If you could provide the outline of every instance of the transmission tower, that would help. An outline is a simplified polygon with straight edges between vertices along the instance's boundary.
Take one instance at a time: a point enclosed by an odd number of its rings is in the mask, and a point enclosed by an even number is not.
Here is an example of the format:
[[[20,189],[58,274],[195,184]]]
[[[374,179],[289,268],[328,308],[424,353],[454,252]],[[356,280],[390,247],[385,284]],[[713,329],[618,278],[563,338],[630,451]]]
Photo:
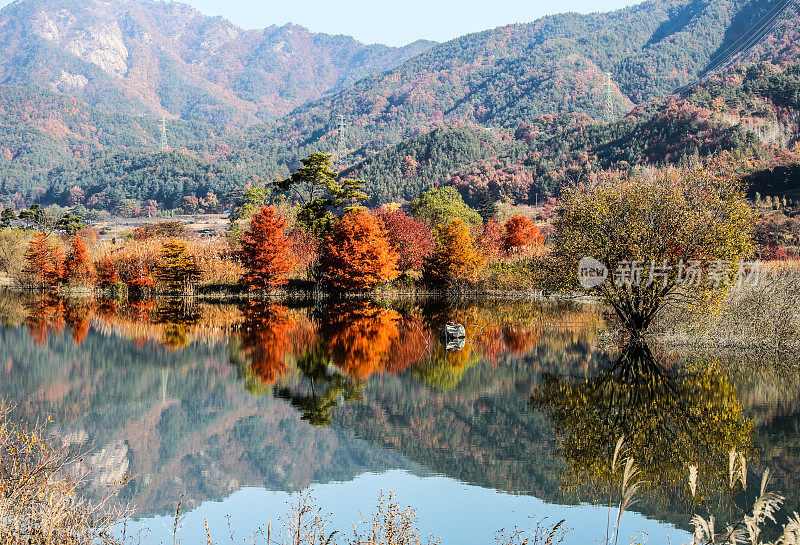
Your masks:
[[[614,120],[614,108],[611,73],[607,71],[606,75],[604,91],[604,115],[605,121],[609,123]]]
[[[167,135],[166,120],[165,116],[162,116],[160,126],[161,136],[160,147],[161,151],[167,151],[168,149]]]
[[[346,153],[346,150],[344,137],[344,133],[346,126],[345,117],[341,114],[337,116],[338,128],[338,134],[337,151],[336,153],[338,162],[342,160]]]

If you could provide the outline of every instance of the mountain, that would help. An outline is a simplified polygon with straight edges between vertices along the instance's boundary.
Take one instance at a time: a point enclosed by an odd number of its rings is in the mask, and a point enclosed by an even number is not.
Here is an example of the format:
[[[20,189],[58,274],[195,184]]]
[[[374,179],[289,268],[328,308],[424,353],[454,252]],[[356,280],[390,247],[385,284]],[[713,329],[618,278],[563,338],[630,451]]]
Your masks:
[[[712,69],[746,57],[747,62],[792,58],[791,54],[778,53],[768,44],[789,44],[800,20],[793,3],[786,0],[652,0],[612,13],[553,15],[529,24],[512,25],[462,37],[436,46],[392,70],[364,78],[352,86],[304,105],[269,128],[253,127],[251,144],[261,155],[279,156],[284,150],[297,147],[333,150],[339,137],[336,116],[343,115],[349,124],[343,137],[349,154],[341,163],[353,163],[408,137],[420,135],[438,127],[464,122],[493,127],[514,128],[541,115],[581,113],[596,121],[618,118],[633,107],[664,96],[695,81]]]
[[[240,123],[275,118],[329,91],[345,87],[361,77],[394,67],[430,47],[433,42],[417,42],[402,48],[362,44],[349,37],[316,34],[296,25],[274,26],[261,30],[243,30],[219,17],[206,17],[184,4],[128,0],[19,0],[0,10],[0,83],[17,86],[39,86],[70,95],[107,110],[127,113],[157,115],[222,124]]]
[[[770,156],[775,150],[788,149],[800,138],[800,63],[779,66],[769,63],[735,67],[714,75],[678,94],[639,106],[622,118],[611,123],[587,123],[586,117],[574,114],[544,115],[524,122],[514,129],[493,129],[472,125],[441,128],[387,148],[344,170],[343,175],[365,179],[367,192],[379,202],[407,200],[436,184],[451,184],[460,187],[469,199],[478,188],[488,187],[496,197],[519,202],[534,202],[537,198],[552,194],[563,182],[579,179],[599,169],[624,169],[638,165],[677,163],[695,156],[708,157],[728,151]]]
[[[401,49],[362,45],[349,38],[313,34],[295,25],[244,32],[221,19],[205,17],[183,5],[129,0],[20,0],[0,11],[0,116],[0,200],[16,205],[34,200],[65,205],[75,185],[110,210],[127,198],[160,200],[162,208],[176,207],[183,195],[212,191],[225,203],[241,184],[282,178],[310,151],[336,152],[336,166],[347,175],[364,177],[373,203],[411,199],[421,191],[437,184],[458,184],[469,199],[477,188],[488,186],[497,197],[526,203],[554,193],[565,180],[577,179],[597,169],[680,161],[689,156],[790,146],[796,139],[800,16],[793,0],[652,0],[612,13],[562,14],[472,34],[442,44],[416,43]],[[169,153],[160,153],[158,120],[153,115],[168,114]]]

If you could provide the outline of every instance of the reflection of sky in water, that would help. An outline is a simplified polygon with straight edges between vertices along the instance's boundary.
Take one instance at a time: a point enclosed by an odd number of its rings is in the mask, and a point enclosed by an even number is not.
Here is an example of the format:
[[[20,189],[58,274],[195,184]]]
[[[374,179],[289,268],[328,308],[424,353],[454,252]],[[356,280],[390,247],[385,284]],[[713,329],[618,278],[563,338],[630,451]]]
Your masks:
[[[508,494],[462,483],[446,477],[420,477],[399,470],[377,474],[364,474],[351,481],[315,485],[310,488],[318,506],[331,515],[329,530],[339,530],[346,537],[352,533],[352,522],[360,520],[360,513],[369,514],[375,505],[380,491],[395,491],[398,504],[402,507],[410,505],[417,509],[418,524],[423,536],[434,533],[446,545],[486,544],[495,542],[496,532],[503,528],[534,528],[537,519],[550,526],[563,518],[570,529],[564,543],[585,545],[598,543],[605,538],[608,509],[595,506],[564,506],[549,504],[535,497]],[[237,542],[243,542],[260,526],[265,526],[271,516],[274,537],[279,530],[278,518],[287,512],[290,494],[257,488],[243,488],[222,501],[205,502],[185,516],[178,538],[184,543],[206,543],[204,519],[208,520],[213,542],[229,543],[228,514]],[[620,543],[629,543],[632,535],[638,532],[646,533],[648,545],[689,543],[691,535],[671,525],[648,519],[638,513],[626,512],[621,521]],[[159,516],[136,522],[150,529],[145,543],[171,542],[172,518]]]

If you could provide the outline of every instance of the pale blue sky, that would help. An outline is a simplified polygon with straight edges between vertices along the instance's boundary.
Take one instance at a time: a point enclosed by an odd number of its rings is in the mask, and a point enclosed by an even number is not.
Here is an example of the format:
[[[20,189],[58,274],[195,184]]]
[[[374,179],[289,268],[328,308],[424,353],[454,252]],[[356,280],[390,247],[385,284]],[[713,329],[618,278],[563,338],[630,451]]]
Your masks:
[[[576,11],[585,13],[617,9],[639,2],[630,0],[563,0],[559,1],[503,0],[320,0],[223,0],[190,0],[187,2],[204,13],[223,16],[243,28],[261,28],[271,24],[296,23],[318,32],[351,35],[363,42],[401,45],[420,39],[444,41],[469,33],[517,22],[528,22],[555,12]]]
[[[639,2],[634,0],[563,0],[559,1],[503,0],[393,0],[389,2],[376,0],[183,0],[205,14],[223,16],[239,26],[250,29],[291,22],[302,25],[316,32],[351,35],[363,42],[401,45],[419,39],[443,41],[465,34],[517,22],[529,22],[546,15],[558,12],[575,11],[585,13],[618,9]],[[8,4],[10,0],[0,0],[0,6]]]

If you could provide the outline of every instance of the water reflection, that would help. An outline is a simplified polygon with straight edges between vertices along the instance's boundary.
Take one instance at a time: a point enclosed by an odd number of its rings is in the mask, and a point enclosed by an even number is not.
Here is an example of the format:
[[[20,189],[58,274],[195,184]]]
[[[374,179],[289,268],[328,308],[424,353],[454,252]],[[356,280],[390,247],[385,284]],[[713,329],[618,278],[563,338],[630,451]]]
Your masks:
[[[578,381],[547,374],[542,386],[531,397],[531,407],[546,413],[553,424],[558,440],[557,454],[566,461],[566,471],[562,473],[562,482],[573,491],[590,484],[592,490],[608,490],[619,484],[619,471],[613,471],[612,462],[618,437],[625,438],[625,457],[632,457],[641,471],[640,476],[661,505],[689,505],[691,513],[696,503],[703,503],[727,489],[729,454],[732,450],[753,457],[752,424],[727,377],[721,372],[719,363],[711,360],[695,360],[681,364],[657,359],[646,344],[634,343],[624,347],[614,362],[594,377]],[[686,482],[690,464],[698,467],[700,478],[696,497],[691,496]]]
[[[596,340],[601,321],[593,307],[530,302],[478,303],[338,301],[315,306],[252,300],[231,304],[208,304],[176,299],[120,303],[0,294],[0,365],[0,394],[20,403],[19,412],[30,419],[52,415],[61,432],[96,444],[113,475],[123,467],[136,476],[129,492],[142,512],[169,512],[181,491],[187,491],[186,507],[226,496],[245,486],[262,486],[274,490],[295,490],[313,483],[352,479],[362,472],[402,469],[418,473],[432,472],[491,489],[528,494],[557,504],[606,501],[614,442],[621,434],[651,485],[638,509],[684,525],[691,508],[685,483],[688,464],[700,466],[700,500],[710,505],[726,474],[728,450],[735,448],[755,460],[767,447],[772,466],[778,460],[782,487],[796,486],[791,477],[798,465],[797,424],[797,388],[772,386],[747,369],[732,375],[729,363],[712,358],[656,355],[643,346],[630,346],[619,352],[602,348]],[[448,351],[438,335],[448,321],[464,325],[464,347]]]

